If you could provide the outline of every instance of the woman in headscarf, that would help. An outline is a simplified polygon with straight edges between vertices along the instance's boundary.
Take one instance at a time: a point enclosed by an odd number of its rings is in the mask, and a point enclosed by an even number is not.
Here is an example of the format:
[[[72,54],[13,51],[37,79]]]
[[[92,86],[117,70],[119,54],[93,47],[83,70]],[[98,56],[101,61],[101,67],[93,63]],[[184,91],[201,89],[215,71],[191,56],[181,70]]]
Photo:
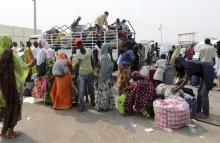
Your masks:
[[[63,74],[65,75],[60,76],[56,76],[55,74],[55,78],[50,94],[52,101],[54,110],[55,109],[71,109],[72,107],[72,86],[71,75],[70,68],[71,64],[72,64],[70,60],[67,60],[67,57],[65,53],[60,53],[58,56],[56,61],[54,65],[55,66],[57,63],[58,62],[66,62],[66,63],[65,67],[61,66],[58,68],[67,68],[66,73]],[[59,69],[58,70],[62,71],[65,69]],[[54,67],[53,68],[53,75],[54,73]]]
[[[147,79],[148,77],[142,77],[138,71],[134,71],[132,74],[132,78],[133,82],[131,84],[125,91],[126,98],[125,101],[125,113],[127,114],[131,114],[133,111],[134,110],[141,113],[145,116],[149,116],[148,115],[145,109],[148,102],[152,101],[154,96],[156,95],[156,91],[153,82],[151,82]]]
[[[28,41],[26,43],[26,48],[24,53],[25,55],[25,59],[24,57],[25,60],[25,62],[28,66],[28,64],[32,64],[31,63],[34,59],[31,49],[31,43],[32,42]],[[29,70],[29,74],[28,79],[30,79],[32,74],[32,67],[30,67]]]
[[[104,111],[112,109],[115,109],[115,101],[113,93],[113,89],[112,72],[114,64],[112,63],[111,59],[108,54],[111,49],[110,48],[110,44],[106,43],[104,43],[101,48],[101,52],[100,67],[98,75],[98,82],[96,85],[96,90],[97,94],[95,103],[95,109],[99,111]]]
[[[122,52],[119,56],[117,63],[119,67],[117,78],[117,80],[116,87],[117,87],[119,91],[119,95],[123,94],[124,93],[124,89],[128,87],[129,85],[130,76],[131,72],[131,66],[130,68],[131,62],[132,61],[130,61],[128,53],[127,53],[124,51],[122,51]]]
[[[1,100],[5,100],[1,103],[5,103],[5,105],[0,105],[0,107],[3,107],[4,113],[5,113],[3,117],[3,126],[0,136],[5,136],[9,138],[13,138],[22,133],[14,131],[14,127],[18,124],[17,123],[21,118],[21,114],[22,98],[19,93],[19,90],[26,79],[28,75],[29,71],[27,66],[19,56],[12,52],[14,51],[10,49],[12,44],[12,41],[10,37],[1,35],[0,38],[0,96]]]
[[[51,48],[51,47],[48,42],[44,39],[43,39],[40,41],[42,46],[46,53],[47,58],[46,63],[46,73],[43,79],[43,89],[42,87],[43,93],[43,97],[44,101],[46,104],[50,104],[51,103],[50,92],[53,84],[54,78],[53,74],[52,73],[52,69],[55,59],[55,50]]]
[[[49,44],[45,41],[47,40],[42,39],[41,41],[40,39],[39,46],[40,50],[38,51],[36,61],[37,59],[36,64],[36,65],[38,76],[42,77],[43,76],[46,74],[46,66],[47,56],[47,52],[46,52],[49,47]]]

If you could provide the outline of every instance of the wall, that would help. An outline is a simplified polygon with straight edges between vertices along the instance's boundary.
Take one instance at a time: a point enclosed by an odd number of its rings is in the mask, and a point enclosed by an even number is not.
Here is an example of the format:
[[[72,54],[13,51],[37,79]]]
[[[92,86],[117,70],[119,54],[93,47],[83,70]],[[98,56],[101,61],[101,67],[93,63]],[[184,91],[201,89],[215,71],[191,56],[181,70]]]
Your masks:
[[[28,40],[31,35],[34,35],[34,29],[30,28],[21,27],[13,26],[4,25],[0,24],[0,34],[6,34],[12,37],[13,42],[17,42],[18,43],[18,47],[22,47],[24,46],[26,41]],[[41,35],[42,34],[42,30],[37,30],[37,35]]]

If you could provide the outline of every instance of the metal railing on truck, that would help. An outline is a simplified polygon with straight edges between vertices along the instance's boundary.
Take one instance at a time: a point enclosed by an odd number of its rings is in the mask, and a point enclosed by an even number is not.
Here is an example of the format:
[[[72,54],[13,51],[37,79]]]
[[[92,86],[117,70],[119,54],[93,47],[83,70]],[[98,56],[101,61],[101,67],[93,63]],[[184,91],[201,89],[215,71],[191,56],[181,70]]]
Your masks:
[[[73,44],[76,38],[81,38],[85,46],[91,48],[95,46],[98,39],[97,40],[97,36],[96,31],[92,31],[86,30],[88,31],[78,32],[72,32],[66,33],[68,32],[63,32],[52,34],[46,34],[45,32],[43,36],[45,40],[46,39],[51,46],[51,47],[56,48],[75,48],[75,45]],[[101,37],[99,37],[99,41],[100,39],[102,43],[106,42],[111,43],[112,47],[116,49],[118,48],[118,31],[116,30],[109,30],[103,32]]]

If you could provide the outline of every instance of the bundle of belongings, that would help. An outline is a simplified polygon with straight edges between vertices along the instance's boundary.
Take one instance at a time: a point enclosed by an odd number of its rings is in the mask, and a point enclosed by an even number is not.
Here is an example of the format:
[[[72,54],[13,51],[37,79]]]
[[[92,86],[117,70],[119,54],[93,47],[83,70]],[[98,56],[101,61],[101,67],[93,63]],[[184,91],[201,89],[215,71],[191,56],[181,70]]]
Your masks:
[[[161,128],[165,128],[174,129],[180,128],[186,125],[190,122],[190,115],[189,106],[187,102],[182,98],[178,96],[169,96],[162,100],[158,100],[154,101],[153,105],[154,109],[155,116],[154,120],[156,125]]]
[[[138,71],[134,71],[131,75],[131,79],[130,84],[124,91],[124,93],[119,96],[118,105],[118,110],[121,114],[126,115],[130,115],[135,112],[140,113],[146,117],[153,116],[156,125],[161,128],[166,128],[175,129],[183,127],[190,123],[191,119],[195,117],[196,113],[196,99],[194,96],[192,89],[184,88],[184,89],[174,93],[170,90],[176,85],[166,85],[162,83],[155,87],[154,83],[150,79],[150,74],[151,68],[144,66]]]
[[[196,113],[196,99],[194,96],[193,92],[189,89],[187,89],[181,90],[175,93],[172,92],[171,89],[174,85],[169,85],[161,84],[157,86],[156,90],[158,95],[162,95],[166,98],[163,100],[159,99],[159,100],[154,101],[153,106],[155,117],[155,124],[160,127],[163,128],[167,128],[176,129],[182,127],[186,125],[190,122],[190,119],[195,117]],[[192,94],[187,94],[190,93]]]

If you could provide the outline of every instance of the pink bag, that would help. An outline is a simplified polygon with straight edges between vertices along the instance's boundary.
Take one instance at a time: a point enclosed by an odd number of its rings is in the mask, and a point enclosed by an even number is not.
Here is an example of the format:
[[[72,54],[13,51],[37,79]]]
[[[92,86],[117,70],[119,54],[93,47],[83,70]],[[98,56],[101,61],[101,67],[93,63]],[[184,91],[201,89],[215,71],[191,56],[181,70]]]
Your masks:
[[[190,122],[190,112],[188,103],[185,100],[178,96],[169,96],[162,100],[158,100],[154,101],[153,105],[154,109],[155,116],[154,121],[156,125],[157,126],[161,128],[166,128],[175,129],[180,128],[186,125]]]

